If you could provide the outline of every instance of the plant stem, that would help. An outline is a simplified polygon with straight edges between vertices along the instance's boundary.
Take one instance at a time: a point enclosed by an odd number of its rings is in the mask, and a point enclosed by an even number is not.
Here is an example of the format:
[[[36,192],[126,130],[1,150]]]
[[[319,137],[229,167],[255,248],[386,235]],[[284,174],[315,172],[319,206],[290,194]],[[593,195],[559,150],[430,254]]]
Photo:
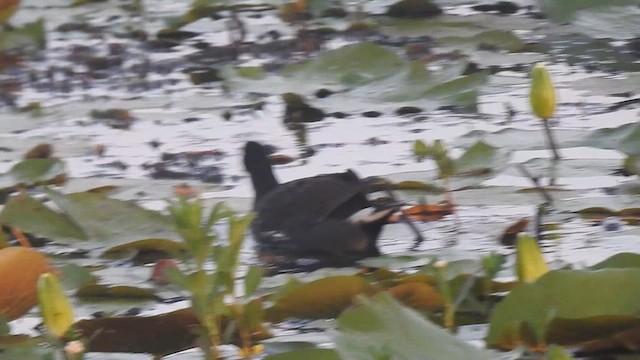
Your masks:
[[[554,160],[559,160],[560,158],[559,154],[557,150],[556,143],[549,125],[548,119],[543,119],[543,122],[545,131],[547,138],[548,143],[553,153],[553,156]]]

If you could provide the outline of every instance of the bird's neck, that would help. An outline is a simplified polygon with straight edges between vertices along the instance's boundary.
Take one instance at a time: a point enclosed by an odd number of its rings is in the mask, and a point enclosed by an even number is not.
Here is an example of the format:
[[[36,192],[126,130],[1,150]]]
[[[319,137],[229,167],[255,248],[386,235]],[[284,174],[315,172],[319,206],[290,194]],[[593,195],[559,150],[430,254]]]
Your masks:
[[[264,162],[259,164],[258,165],[251,174],[253,184],[255,191],[255,199],[256,203],[265,195],[271,191],[279,185],[273,173],[271,166],[268,162]]]

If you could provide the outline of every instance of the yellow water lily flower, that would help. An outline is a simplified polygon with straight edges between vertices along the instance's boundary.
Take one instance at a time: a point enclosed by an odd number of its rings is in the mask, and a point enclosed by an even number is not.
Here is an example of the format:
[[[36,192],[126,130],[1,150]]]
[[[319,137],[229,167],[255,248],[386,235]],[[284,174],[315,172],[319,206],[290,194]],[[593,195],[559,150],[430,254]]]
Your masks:
[[[543,63],[538,63],[533,68],[531,72],[531,83],[530,102],[534,113],[543,120],[549,119],[554,113],[556,105],[556,97],[555,90],[552,79]]]

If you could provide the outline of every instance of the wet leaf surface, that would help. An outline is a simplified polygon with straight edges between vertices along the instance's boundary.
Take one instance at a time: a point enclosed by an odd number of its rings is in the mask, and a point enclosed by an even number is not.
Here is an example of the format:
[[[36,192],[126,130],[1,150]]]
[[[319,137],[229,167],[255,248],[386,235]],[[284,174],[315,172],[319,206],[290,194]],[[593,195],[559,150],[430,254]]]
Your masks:
[[[371,299],[360,298],[360,305],[343,313],[338,319],[338,325],[339,331],[336,337],[337,351],[343,359],[359,359],[365,354],[370,358],[392,356],[402,359],[423,358],[427,353],[430,358],[447,359],[492,359],[496,356],[488,352],[474,347],[456,338],[445,330],[425,319],[417,312],[403,307],[389,296],[384,294],[380,294]],[[399,337],[388,337],[392,333],[404,335]]]
[[[496,308],[490,322],[490,329],[486,339],[489,346],[508,349],[524,344],[534,347],[543,347],[545,343],[555,343],[563,345],[574,345],[581,342],[607,336],[630,328],[638,324],[637,313],[637,304],[634,300],[640,290],[633,279],[639,274],[637,269],[608,269],[599,271],[559,270],[549,272],[534,283],[521,285],[514,289]]]

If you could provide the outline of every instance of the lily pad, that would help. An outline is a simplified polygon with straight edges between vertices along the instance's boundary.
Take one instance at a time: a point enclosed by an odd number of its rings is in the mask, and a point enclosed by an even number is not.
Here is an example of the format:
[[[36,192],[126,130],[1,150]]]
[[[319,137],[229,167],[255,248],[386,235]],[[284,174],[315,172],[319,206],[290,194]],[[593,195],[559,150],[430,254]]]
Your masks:
[[[89,284],[81,287],[77,290],[76,295],[81,298],[93,298],[91,299],[99,298],[122,299],[157,299],[157,297],[151,289],[142,288],[131,286],[125,286],[121,285],[117,286],[113,286],[94,284]]]
[[[373,294],[378,290],[362,278],[355,276],[335,276],[333,277],[328,277],[311,282],[295,288],[277,299],[273,306],[266,310],[266,317],[271,321],[277,322],[289,318],[296,318],[311,319],[328,318],[336,316],[342,311],[353,303],[356,296],[362,294]]]
[[[462,156],[455,161],[455,165],[456,169],[455,176],[464,176],[481,175],[497,171],[505,167],[509,161],[510,153],[508,152],[492,146],[482,141],[478,141],[472,146],[464,152]]]
[[[20,162],[15,165],[7,172],[0,175],[0,190],[11,188],[19,185],[26,186],[30,186],[38,184],[55,183],[63,180],[65,176],[65,167],[64,162],[58,159],[28,159]]]
[[[640,274],[640,269],[607,269],[599,271],[562,270],[550,271],[534,283],[522,285],[514,289],[502,302],[497,305],[491,318],[489,332],[486,339],[488,346],[506,349],[511,349],[523,344],[536,348],[542,348],[545,344],[556,343],[562,345],[570,345],[611,335],[639,324],[640,320],[637,314],[640,309],[637,299],[640,295],[640,284],[636,280]]]
[[[450,62],[438,71],[428,71],[422,63],[405,61],[392,51],[377,44],[364,42],[349,45],[333,50],[323,52],[315,59],[301,64],[288,66],[282,71],[281,76],[270,75],[258,80],[252,80],[231,70],[227,70],[227,83],[233,88],[246,91],[267,94],[275,94],[293,92],[305,95],[311,95],[320,89],[327,89],[334,93],[341,92],[341,96],[331,96],[318,100],[315,104],[326,110],[351,112],[376,110],[391,111],[403,106],[413,106],[425,109],[433,109],[447,105],[468,106],[475,105],[477,98],[477,89],[486,82],[486,74],[481,72],[463,76],[468,64],[463,60]]]
[[[442,328],[434,324],[415,311],[403,306],[387,294],[381,293],[370,299],[359,297],[360,306],[346,311],[338,318],[339,330],[335,340],[338,352],[342,359],[348,360],[355,359],[384,359],[391,358],[399,360],[422,359],[446,359],[450,360],[483,359],[496,359],[495,355],[464,342]]]
[[[115,242],[121,244],[143,239],[156,238],[168,239],[177,238],[170,219],[160,213],[142,208],[131,202],[108,198],[100,194],[86,193],[63,194],[49,189],[45,191],[51,200],[82,228],[91,240]]]
[[[640,1],[636,0],[612,0],[604,2],[599,0],[537,0],[538,4],[543,13],[551,19],[557,22],[566,22],[575,18],[576,14],[580,11],[590,10],[593,11],[602,11],[608,7],[614,6],[639,5]]]
[[[302,349],[266,356],[263,360],[297,360],[301,359],[310,360],[340,360],[342,359],[335,350],[331,349]]]
[[[22,194],[10,199],[0,213],[0,223],[6,225],[18,228],[28,233],[45,237],[54,240],[86,240],[87,236],[83,230],[72,221],[63,215],[52,210],[40,202],[25,194]]]
[[[625,252],[616,254],[590,267],[591,269],[596,270],[615,268],[640,268],[640,254],[634,253],[629,253]]]

